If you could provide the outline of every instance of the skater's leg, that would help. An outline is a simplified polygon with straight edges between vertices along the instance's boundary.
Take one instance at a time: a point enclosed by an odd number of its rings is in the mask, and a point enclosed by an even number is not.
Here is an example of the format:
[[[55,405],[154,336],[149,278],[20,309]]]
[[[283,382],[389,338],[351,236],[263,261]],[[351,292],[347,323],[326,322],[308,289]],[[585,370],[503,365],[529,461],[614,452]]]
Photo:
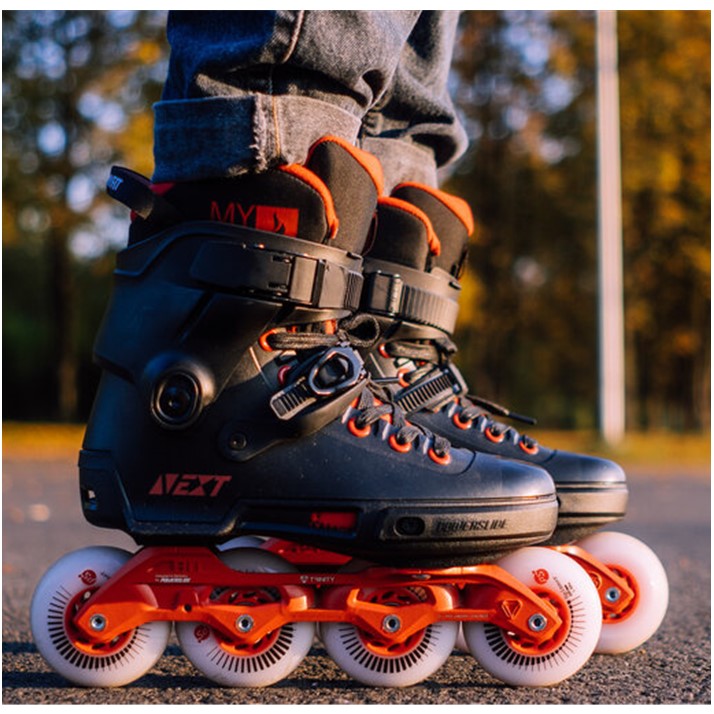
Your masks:
[[[169,71],[161,101],[155,106],[155,181],[194,180],[262,170],[280,163],[303,162],[309,148],[318,138],[330,134],[354,143],[358,139],[365,114],[394,93],[392,86],[395,80],[404,85],[404,65],[414,48],[405,55],[403,51],[406,41],[416,41],[412,31],[420,18],[420,12],[310,11],[170,12],[168,30],[171,53]]]
[[[467,145],[466,133],[458,117],[449,91],[448,80],[455,45],[459,13],[455,11],[424,11],[420,15],[402,48],[393,80],[380,100],[365,116],[362,129],[362,146],[379,157],[385,173],[385,185],[387,192],[402,181],[414,181],[433,186],[437,186],[437,169],[457,159],[464,151]]]

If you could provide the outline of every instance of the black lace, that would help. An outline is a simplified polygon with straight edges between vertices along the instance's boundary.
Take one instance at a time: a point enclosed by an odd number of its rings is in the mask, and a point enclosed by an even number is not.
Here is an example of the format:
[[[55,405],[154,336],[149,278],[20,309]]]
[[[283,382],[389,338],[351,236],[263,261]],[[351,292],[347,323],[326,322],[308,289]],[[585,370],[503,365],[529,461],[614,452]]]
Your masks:
[[[282,351],[319,349],[347,343],[353,347],[369,349],[379,340],[379,324],[374,318],[366,314],[359,314],[338,322],[334,333],[326,333],[324,323],[307,326],[305,330],[300,332],[284,331],[277,331],[269,333],[266,337],[266,341],[272,349]]]
[[[283,351],[323,350],[330,347],[347,344],[354,348],[371,349],[377,342],[380,335],[379,323],[371,316],[362,312],[339,322],[333,333],[326,333],[323,323],[311,326],[305,331],[274,331],[265,336],[265,341],[273,350]],[[412,445],[420,439],[431,442],[434,453],[440,458],[447,456],[451,447],[449,440],[434,434],[426,428],[409,423],[403,410],[393,402],[393,394],[369,377],[366,382],[366,388],[361,392],[356,409],[358,413],[354,418],[356,426],[361,429],[370,426],[384,416],[389,416],[391,423],[395,430],[395,439],[399,445]]]
[[[356,408],[359,413],[355,418],[355,425],[360,429],[370,426],[384,416],[389,416],[392,425],[396,430],[395,439],[399,445],[411,445],[419,439],[430,440],[435,454],[439,457],[444,457],[450,452],[451,444],[447,439],[433,433],[426,428],[409,423],[403,410],[391,401],[391,394],[380,385],[370,382],[367,390],[363,390]],[[377,402],[369,394],[377,398]]]

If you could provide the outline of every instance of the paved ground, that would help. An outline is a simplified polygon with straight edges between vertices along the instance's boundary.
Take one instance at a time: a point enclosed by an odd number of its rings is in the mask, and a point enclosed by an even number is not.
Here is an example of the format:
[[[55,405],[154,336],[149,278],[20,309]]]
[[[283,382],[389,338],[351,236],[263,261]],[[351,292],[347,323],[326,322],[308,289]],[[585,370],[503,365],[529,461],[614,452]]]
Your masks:
[[[557,687],[541,690],[509,688],[487,676],[469,655],[455,653],[441,670],[424,683],[402,690],[374,690],[350,681],[317,647],[289,679],[265,690],[230,690],[216,687],[199,675],[183,656],[173,640],[157,667],[132,685],[116,690],[89,690],[72,687],[46,666],[31,640],[28,619],[29,602],[37,580],[56,558],[68,551],[91,544],[110,544],[134,550],[128,536],[94,528],[85,523],[79,509],[75,467],[71,460],[39,461],[24,459],[3,462],[3,704],[167,704],[328,704],[339,703],[374,704],[662,704],[711,703],[710,496],[709,474],[702,471],[630,472],[631,506],[627,520],[617,528],[644,540],[661,557],[670,578],[670,607],[663,626],[652,639],[636,651],[620,657],[596,655],[579,674]]]

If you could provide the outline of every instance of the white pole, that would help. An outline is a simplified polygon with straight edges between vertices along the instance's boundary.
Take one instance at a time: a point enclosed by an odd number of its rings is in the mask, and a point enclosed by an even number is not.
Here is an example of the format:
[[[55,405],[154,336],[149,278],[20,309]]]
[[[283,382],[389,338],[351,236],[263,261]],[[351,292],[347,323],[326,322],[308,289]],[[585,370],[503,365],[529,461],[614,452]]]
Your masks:
[[[599,329],[600,433],[608,443],[615,444],[623,438],[625,429],[624,331],[623,302],[620,148],[617,40],[617,16],[615,10],[599,10],[597,14],[598,197]]]

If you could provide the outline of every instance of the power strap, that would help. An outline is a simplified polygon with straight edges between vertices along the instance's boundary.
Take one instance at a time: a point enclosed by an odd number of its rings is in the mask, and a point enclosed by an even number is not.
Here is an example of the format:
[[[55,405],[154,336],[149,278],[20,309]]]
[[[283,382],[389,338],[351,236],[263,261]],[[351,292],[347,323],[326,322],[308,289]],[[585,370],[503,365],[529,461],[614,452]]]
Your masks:
[[[438,268],[429,273],[398,265],[391,262],[366,259],[364,269],[364,284],[360,306],[363,311],[402,320],[435,327],[449,334],[454,332],[458,312],[458,300],[460,289],[458,282],[445,271]]]

